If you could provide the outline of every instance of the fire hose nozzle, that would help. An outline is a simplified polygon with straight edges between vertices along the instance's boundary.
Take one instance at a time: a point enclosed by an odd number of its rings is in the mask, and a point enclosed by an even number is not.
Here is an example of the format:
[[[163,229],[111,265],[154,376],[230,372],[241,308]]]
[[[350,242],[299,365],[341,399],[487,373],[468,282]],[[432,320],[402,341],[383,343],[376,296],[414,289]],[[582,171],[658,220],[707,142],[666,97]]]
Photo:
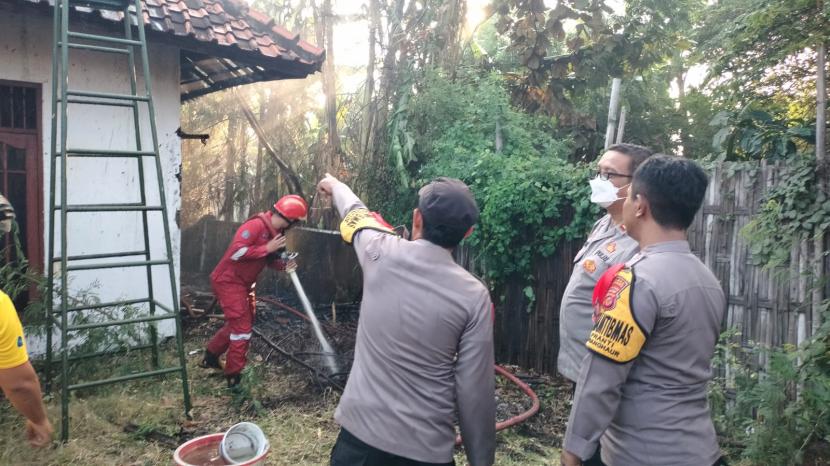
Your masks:
[[[286,250],[284,250],[280,252],[280,259],[281,259],[286,262],[293,260],[297,258],[299,254],[296,252],[290,252]]]

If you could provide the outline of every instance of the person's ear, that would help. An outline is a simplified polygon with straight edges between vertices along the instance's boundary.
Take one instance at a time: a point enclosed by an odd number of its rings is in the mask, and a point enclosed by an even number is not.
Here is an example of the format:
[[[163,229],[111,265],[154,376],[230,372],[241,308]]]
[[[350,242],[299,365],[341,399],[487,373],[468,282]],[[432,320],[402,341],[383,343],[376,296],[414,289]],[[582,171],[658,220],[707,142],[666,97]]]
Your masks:
[[[648,200],[643,194],[638,194],[633,197],[634,199],[635,217],[640,218],[644,217],[650,210],[650,206]]]

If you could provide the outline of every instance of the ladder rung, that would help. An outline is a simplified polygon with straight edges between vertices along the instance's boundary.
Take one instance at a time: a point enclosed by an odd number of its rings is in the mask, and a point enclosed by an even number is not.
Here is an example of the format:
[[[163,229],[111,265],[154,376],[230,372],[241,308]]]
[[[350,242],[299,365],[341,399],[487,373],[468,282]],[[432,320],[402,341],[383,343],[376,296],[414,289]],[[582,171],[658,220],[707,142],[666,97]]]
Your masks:
[[[74,312],[88,310],[93,310],[106,308],[113,307],[126,306],[136,304],[147,303],[151,302],[149,298],[145,298],[141,299],[137,299],[113,302],[102,303],[90,305],[85,305],[67,308],[66,312]],[[60,311],[53,312],[53,314],[60,315]]]
[[[74,361],[93,358],[103,356],[108,356],[129,353],[135,351],[139,351],[153,348],[153,344],[147,344],[126,348],[120,348],[113,350],[100,351],[98,352],[81,354],[76,356],[71,356],[67,359],[70,361]],[[53,360],[53,363],[60,363],[61,359]]]
[[[74,90],[66,90],[66,96],[86,97],[91,98],[96,98],[131,101],[150,101],[147,96],[132,95],[126,94],[108,93]],[[88,102],[91,104],[96,104],[96,102]]]
[[[66,212],[108,212],[131,211],[160,211],[164,208],[161,206],[148,206],[137,204],[86,204],[84,205],[70,205],[65,207]],[[55,210],[61,210],[63,207],[55,205]]]
[[[169,260],[151,260],[149,261],[125,262],[107,263],[99,264],[81,265],[67,266],[67,271],[74,271],[93,270],[111,268],[121,268],[147,266],[164,265],[169,265]]]
[[[67,151],[67,157],[133,157],[154,156],[157,154],[152,151],[135,151],[113,150],[81,149],[70,148]],[[62,152],[57,152],[57,154],[62,154]]]
[[[77,43],[71,42],[67,44],[69,48],[94,51],[106,53],[127,54],[130,52],[127,49],[108,47]],[[58,42],[58,46],[63,46],[63,42]]]
[[[69,31],[68,33],[68,37],[73,38],[97,41],[106,42],[117,44],[133,46],[141,46],[143,42],[136,40],[132,40],[121,38],[106,36],[91,34]]]
[[[174,311],[166,306],[162,304],[157,301],[153,301],[154,305],[158,307],[164,311],[168,313],[174,313]]]
[[[177,316],[173,313],[164,313],[166,314],[152,315],[137,318],[116,320],[68,326],[66,330],[69,332],[74,331],[85,330],[97,328],[118,326],[139,323],[143,323],[163,320],[172,319]]]
[[[132,2],[123,0],[69,0],[68,5],[74,7],[79,6],[103,10],[106,10],[118,12],[122,12],[127,6],[132,4]]]
[[[117,107],[132,108],[135,104],[135,102],[108,101],[95,101],[80,99],[75,99],[71,98],[67,99],[67,103],[74,104],[105,106]],[[61,99],[57,99],[58,102],[61,102]]]
[[[100,386],[110,384],[144,378],[162,375],[175,372],[180,372],[182,367],[173,367],[169,368],[146,372],[139,373],[97,381],[77,384],[66,387],[69,391]]]
[[[96,259],[115,258],[139,255],[144,255],[148,252],[141,250],[139,251],[130,251],[114,253],[95,254],[85,255],[68,256],[66,259],[68,261],[72,261],[87,260]],[[56,257],[51,260],[54,262],[61,262],[63,258]]]

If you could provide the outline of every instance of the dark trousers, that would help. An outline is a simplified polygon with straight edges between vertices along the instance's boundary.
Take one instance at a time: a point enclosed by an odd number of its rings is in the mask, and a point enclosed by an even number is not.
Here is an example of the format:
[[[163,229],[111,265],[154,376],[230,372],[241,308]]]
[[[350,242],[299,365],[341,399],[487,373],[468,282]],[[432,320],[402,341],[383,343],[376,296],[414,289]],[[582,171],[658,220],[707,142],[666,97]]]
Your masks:
[[[456,466],[454,461],[446,463],[428,463],[405,458],[379,450],[363,442],[351,434],[345,429],[341,428],[340,432],[331,453],[330,462],[330,466]]]

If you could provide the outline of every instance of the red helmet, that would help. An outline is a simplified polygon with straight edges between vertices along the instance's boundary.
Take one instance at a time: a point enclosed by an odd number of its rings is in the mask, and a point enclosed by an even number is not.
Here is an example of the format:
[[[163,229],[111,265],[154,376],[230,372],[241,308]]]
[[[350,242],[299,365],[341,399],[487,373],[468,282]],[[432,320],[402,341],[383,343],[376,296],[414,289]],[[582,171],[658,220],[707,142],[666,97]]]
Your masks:
[[[282,197],[273,206],[277,213],[289,221],[305,220],[307,216],[308,208],[306,201],[299,195],[290,194]]]

